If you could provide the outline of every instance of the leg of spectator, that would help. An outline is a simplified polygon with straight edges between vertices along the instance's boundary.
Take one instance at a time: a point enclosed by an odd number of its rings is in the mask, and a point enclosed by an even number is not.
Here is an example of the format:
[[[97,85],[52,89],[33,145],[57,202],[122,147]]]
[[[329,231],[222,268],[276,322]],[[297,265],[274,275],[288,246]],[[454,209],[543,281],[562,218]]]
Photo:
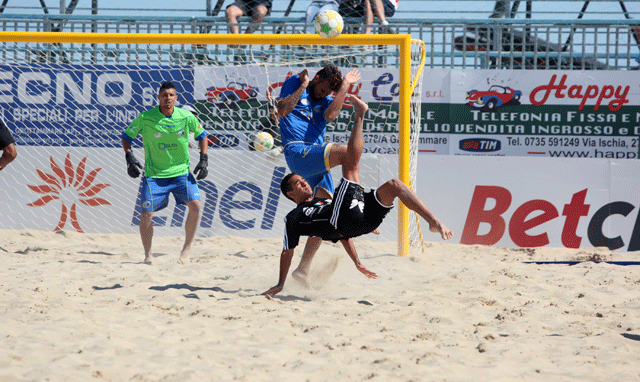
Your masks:
[[[374,20],[374,16],[372,10],[371,1],[369,0],[365,0],[363,1],[364,11],[364,18],[365,30],[365,34],[371,34],[372,29],[371,25],[372,25]]]
[[[238,18],[244,15],[243,11],[238,7],[234,5],[229,5],[226,10],[226,18],[228,23],[231,24],[229,28],[230,33],[235,34],[239,34]]]
[[[247,28],[245,33],[250,34],[256,31],[264,18],[268,13],[268,8],[263,5],[259,5],[253,9],[252,14],[252,20],[250,24]]]
[[[381,26],[382,25],[388,25],[388,23],[386,20],[385,14],[385,10],[383,5],[382,0],[371,0],[372,2],[372,9],[374,14],[378,17]]]
[[[315,33],[315,29],[314,25],[315,19],[320,12],[321,8],[314,2],[312,2],[307,9],[306,14],[306,19],[307,33],[309,34],[313,34]]]

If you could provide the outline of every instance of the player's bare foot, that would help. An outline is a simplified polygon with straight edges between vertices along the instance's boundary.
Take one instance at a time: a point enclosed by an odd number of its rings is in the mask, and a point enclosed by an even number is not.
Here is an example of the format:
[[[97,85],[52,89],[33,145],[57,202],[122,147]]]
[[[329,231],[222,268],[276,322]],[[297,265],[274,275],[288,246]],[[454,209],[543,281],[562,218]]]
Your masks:
[[[429,227],[430,231],[436,233],[440,233],[442,238],[446,240],[450,239],[453,235],[453,232],[446,227],[440,222],[438,221],[433,225],[429,224]]]
[[[379,228],[375,228],[377,229],[374,229],[371,233],[378,235],[382,234],[381,233],[380,229]]]
[[[368,104],[363,101],[357,97],[353,95],[349,95],[349,101],[352,106],[353,104],[355,114],[357,115],[364,116],[364,113],[369,109]]]
[[[190,263],[189,255],[190,249],[190,247],[183,247],[182,252],[181,250],[180,256],[177,263],[185,265]]]
[[[145,257],[144,262],[143,260],[143,264],[152,265],[152,257]]]
[[[309,275],[304,273],[298,269],[297,269],[292,272],[292,277],[300,283],[307,289],[311,289],[311,285]]]

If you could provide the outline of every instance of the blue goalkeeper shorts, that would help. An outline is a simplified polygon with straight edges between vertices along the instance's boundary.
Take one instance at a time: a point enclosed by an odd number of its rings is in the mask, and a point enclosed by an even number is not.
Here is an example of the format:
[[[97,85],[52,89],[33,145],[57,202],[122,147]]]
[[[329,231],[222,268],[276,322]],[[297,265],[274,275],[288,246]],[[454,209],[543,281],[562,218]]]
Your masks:
[[[303,142],[290,142],[284,146],[284,153],[287,164],[290,170],[302,176],[312,188],[314,195],[318,188],[324,188],[329,194],[333,195],[334,189],[333,179],[330,173],[329,160],[330,147],[335,143],[325,143],[321,145],[311,144]]]
[[[168,206],[169,199],[169,195],[173,194],[177,204],[184,204],[192,200],[200,200],[200,193],[195,179],[191,173],[179,176],[170,178],[156,178],[144,177],[141,192],[141,208],[142,212],[153,212],[161,210]]]

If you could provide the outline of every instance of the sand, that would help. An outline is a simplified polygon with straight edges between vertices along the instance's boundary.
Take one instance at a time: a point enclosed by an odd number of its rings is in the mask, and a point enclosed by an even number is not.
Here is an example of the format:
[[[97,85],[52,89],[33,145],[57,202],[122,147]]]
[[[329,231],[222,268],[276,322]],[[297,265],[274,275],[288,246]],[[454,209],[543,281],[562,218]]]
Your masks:
[[[640,260],[639,253],[617,253],[601,248],[574,250],[549,248],[513,249],[429,242],[426,254],[404,257],[395,256],[395,244],[357,240],[356,244],[364,265],[380,275],[375,281],[359,274],[339,244],[323,243],[312,267],[312,288],[308,290],[290,276],[282,293],[270,299],[259,294],[277,283],[281,239],[196,238],[189,265],[177,264],[183,237],[154,238],[154,265],[145,265],[139,235],[110,235],[0,230],[0,381],[476,381],[640,381],[640,266],[621,266],[602,262],[586,261],[573,266],[528,264],[523,261],[559,260]],[[302,247],[298,247],[292,269],[297,265]]]

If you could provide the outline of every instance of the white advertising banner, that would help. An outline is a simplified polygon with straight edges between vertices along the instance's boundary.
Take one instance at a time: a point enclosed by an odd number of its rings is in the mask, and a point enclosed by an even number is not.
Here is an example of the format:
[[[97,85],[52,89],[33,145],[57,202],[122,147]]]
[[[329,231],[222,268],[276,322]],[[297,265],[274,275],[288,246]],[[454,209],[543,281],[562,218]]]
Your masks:
[[[140,219],[139,196],[142,178],[131,179],[127,174],[123,150],[114,148],[73,148],[19,147],[19,157],[0,173],[0,210],[4,211],[0,223],[0,229],[32,229],[48,231],[61,230],[90,233],[137,233]],[[280,180],[288,171],[283,156],[270,160],[266,153],[234,150],[209,150],[209,177],[198,182],[201,195],[202,210],[197,236],[228,236],[281,238],[284,233],[284,217],[295,205],[280,194]],[[169,205],[153,216],[154,234],[160,236],[179,236],[184,234],[185,206],[176,206],[171,196]],[[378,155],[363,155],[361,162],[365,168],[361,175],[362,182],[369,186],[378,186],[381,166]],[[392,241],[397,239],[397,214],[391,213],[382,226],[383,235],[371,235],[370,240]],[[191,154],[192,171],[199,158],[195,149]],[[331,172],[337,185],[341,175],[339,170]]]
[[[532,247],[543,246],[577,248],[604,246],[622,252],[640,250],[640,197],[638,193],[640,178],[640,162],[627,160],[479,157],[449,156],[419,156],[418,194],[441,220],[455,232],[452,243],[479,244],[503,247]],[[52,154],[38,148],[20,147],[20,157],[4,170],[0,177],[0,209],[12,212],[1,217],[0,229],[64,230],[93,233],[138,233],[139,216],[138,203],[140,180],[127,177],[122,149],[96,148],[70,148]],[[212,153],[210,164],[220,167],[217,175],[198,182],[202,196],[202,215],[198,229],[198,236],[282,237],[284,216],[295,206],[279,193],[279,180],[287,171],[283,158],[268,161],[263,153],[219,150]],[[179,236],[184,234],[185,209],[171,201],[168,207],[154,215],[154,234],[162,236]],[[388,179],[380,179],[380,173],[392,170],[381,167],[377,173],[378,156],[364,155],[367,172],[362,174],[362,182],[368,187],[376,187]],[[369,235],[368,240],[388,241],[397,239],[397,215],[394,210],[381,227],[382,235]],[[427,241],[440,241],[439,236],[423,230]],[[243,163],[251,159],[253,168],[248,172]],[[340,177],[339,171],[333,171],[334,180]],[[191,162],[198,160],[195,151]],[[256,172],[270,176],[255,176]]]
[[[18,158],[0,174],[1,205],[4,211],[12,211],[12,215],[5,215],[0,222],[0,229],[36,229],[50,231],[61,229],[80,232],[103,233],[137,233],[140,215],[138,200],[141,178],[130,178],[127,173],[123,150],[112,148],[66,148],[50,151],[33,147],[20,147]],[[218,150],[210,153],[209,176],[198,182],[202,199],[202,214],[198,234],[206,236],[227,235],[261,237],[274,237],[274,229],[280,236],[285,210],[292,207],[286,199],[280,197],[279,182],[287,169],[283,161],[269,161],[263,153],[244,151],[228,151]],[[169,206],[153,215],[155,235],[184,235],[185,206],[176,206],[171,196]],[[191,170],[198,161],[198,153],[194,149],[191,159]],[[242,166],[250,160],[252,164],[251,172]],[[217,167],[216,172],[211,171],[213,166]],[[259,177],[253,174],[268,174]]]
[[[438,84],[446,88],[426,90],[423,96],[421,141],[429,137],[435,138],[430,147],[420,147],[420,152],[445,155],[556,157],[567,158],[639,159],[640,113],[637,106],[640,102],[640,72],[611,71],[489,70],[450,70],[449,75],[436,71],[444,77]],[[424,86],[428,89],[427,79],[432,77],[427,69]],[[433,97],[434,93],[443,96]],[[447,144],[442,143],[446,137]]]
[[[638,191],[640,180],[640,162],[628,160],[617,161],[592,159],[569,159],[504,157],[419,156],[418,192],[430,208],[455,233],[454,241],[464,244],[494,245],[500,247],[536,247],[540,246],[582,248],[605,246],[621,252],[640,250],[640,195]],[[437,237],[429,235],[428,240],[438,241]]]

